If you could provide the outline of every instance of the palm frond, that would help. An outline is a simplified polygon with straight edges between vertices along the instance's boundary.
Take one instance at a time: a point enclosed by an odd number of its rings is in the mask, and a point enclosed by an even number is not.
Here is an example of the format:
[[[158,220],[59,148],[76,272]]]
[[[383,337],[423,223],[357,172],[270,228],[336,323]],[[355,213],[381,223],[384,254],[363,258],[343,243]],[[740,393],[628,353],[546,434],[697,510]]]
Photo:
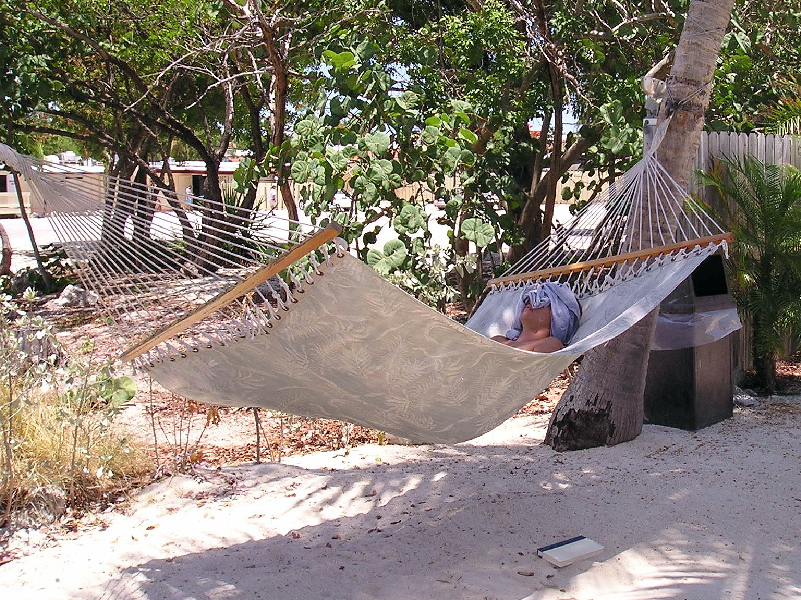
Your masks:
[[[769,130],[778,135],[801,135],[801,98],[797,95],[793,97],[785,97],[779,100],[778,102],[768,114]]]

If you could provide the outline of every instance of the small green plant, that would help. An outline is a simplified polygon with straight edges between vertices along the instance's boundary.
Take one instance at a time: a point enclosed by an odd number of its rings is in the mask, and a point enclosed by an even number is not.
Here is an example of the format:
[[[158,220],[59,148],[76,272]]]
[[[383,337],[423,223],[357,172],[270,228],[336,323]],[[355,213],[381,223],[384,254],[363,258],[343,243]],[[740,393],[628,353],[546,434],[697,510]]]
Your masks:
[[[111,361],[97,361],[90,342],[86,342],[76,357],[68,357],[45,321],[24,311],[7,296],[0,296],[0,444],[0,527],[14,522],[57,518],[66,509],[77,509],[123,487],[126,481],[150,471],[151,466],[145,450],[115,430],[114,419],[136,391],[131,378],[116,376]],[[42,514],[42,502],[51,506]]]

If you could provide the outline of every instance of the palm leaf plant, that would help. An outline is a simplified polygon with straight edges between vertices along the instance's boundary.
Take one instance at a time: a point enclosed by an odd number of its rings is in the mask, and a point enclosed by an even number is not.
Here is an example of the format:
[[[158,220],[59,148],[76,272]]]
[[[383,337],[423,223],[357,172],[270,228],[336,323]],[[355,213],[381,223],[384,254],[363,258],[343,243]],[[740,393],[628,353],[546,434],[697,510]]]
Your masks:
[[[773,108],[768,116],[770,123],[770,129],[779,135],[801,135],[801,86],[797,87],[795,95],[783,97]]]
[[[713,186],[723,199],[720,219],[734,235],[730,258],[730,272],[732,276],[732,293],[742,313],[752,326],[755,384],[770,393],[776,390],[776,361],[784,351],[787,332],[797,331],[801,315],[801,171],[789,165],[767,164],[750,155],[740,160],[724,159],[710,172],[701,176],[703,183]]]

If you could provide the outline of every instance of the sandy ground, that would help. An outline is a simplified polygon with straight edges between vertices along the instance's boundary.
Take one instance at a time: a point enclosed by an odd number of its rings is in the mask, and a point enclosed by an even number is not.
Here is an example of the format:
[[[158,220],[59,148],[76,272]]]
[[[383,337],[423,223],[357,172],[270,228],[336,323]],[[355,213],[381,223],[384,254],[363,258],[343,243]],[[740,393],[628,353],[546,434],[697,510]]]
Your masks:
[[[522,600],[787,599],[801,597],[801,476],[801,397],[774,397],[749,408],[737,408],[731,419],[694,433],[647,424],[637,440],[614,447],[559,454],[541,444],[548,416],[519,416],[473,442],[452,446],[363,446],[350,450],[291,457],[278,464],[247,464],[206,473],[206,480],[178,477],[156,483],[116,509],[89,518],[74,536],[46,542],[36,532],[23,542],[40,546],[38,551],[0,566],[1,597],[17,599],[263,599]],[[605,546],[601,555],[558,569],[536,556],[536,547],[582,534]]]

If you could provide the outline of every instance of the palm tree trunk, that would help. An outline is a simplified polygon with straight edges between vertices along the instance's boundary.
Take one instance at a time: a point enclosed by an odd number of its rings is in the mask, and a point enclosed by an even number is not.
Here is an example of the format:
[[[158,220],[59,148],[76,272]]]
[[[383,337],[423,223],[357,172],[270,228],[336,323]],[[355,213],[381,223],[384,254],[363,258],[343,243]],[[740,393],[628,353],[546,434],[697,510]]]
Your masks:
[[[558,451],[577,450],[606,445],[612,445],[632,439],[640,433],[644,418],[644,408],[643,397],[649,349],[656,323],[657,312],[653,311],[626,332],[601,347],[592,350],[585,355],[577,375],[564,394],[552,415],[546,436],[545,443]],[[620,377],[620,374],[634,373],[643,371],[643,378]],[[614,372],[618,377],[614,383],[607,385],[607,381]]]
[[[771,345],[765,343],[764,338],[770,335],[770,331],[775,325],[776,318],[766,318],[755,315],[751,317],[752,337],[752,347],[754,371],[754,378],[753,385],[770,394],[774,393],[777,389],[776,354]]]
[[[653,311],[637,325],[609,343],[587,354],[577,375],[565,393],[551,418],[545,442],[560,451],[615,444],[636,438],[642,431],[644,410],[643,399],[649,352],[655,327],[657,311]],[[730,18],[734,0],[692,0],[676,53],[676,58],[668,81],[666,98],[660,109],[660,120],[672,119],[658,152],[659,159],[673,178],[686,188],[690,175],[692,162],[698,148],[719,49]]]

